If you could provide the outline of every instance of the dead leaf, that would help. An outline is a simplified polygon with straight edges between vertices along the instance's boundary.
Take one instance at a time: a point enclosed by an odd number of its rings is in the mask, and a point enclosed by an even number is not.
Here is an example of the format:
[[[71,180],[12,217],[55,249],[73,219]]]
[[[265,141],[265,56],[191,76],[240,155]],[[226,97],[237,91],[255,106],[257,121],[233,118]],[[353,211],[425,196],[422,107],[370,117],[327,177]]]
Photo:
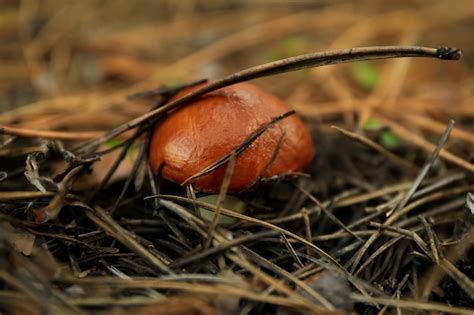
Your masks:
[[[28,155],[27,157],[25,170],[24,174],[28,181],[40,191],[42,192],[53,191],[55,190],[56,184],[50,178],[44,177],[39,174],[39,170],[38,161],[44,154],[43,152],[37,152]]]
[[[60,212],[64,204],[65,199],[67,194],[71,187],[72,183],[79,171],[83,169],[83,164],[70,170],[63,179],[58,185],[58,189],[56,194],[51,200],[47,207],[32,209],[33,215],[34,213],[36,223],[43,223],[52,220],[56,219]]]
[[[9,223],[5,223],[1,226],[7,236],[8,241],[9,241],[17,252],[21,253],[26,256],[30,256],[33,250],[34,244],[36,237],[32,234],[24,230],[16,229]]]
[[[172,315],[221,315],[217,311],[208,304],[204,299],[193,296],[184,295],[178,296],[167,298],[160,302],[159,303],[142,307],[130,308],[115,308],[106,315]]]

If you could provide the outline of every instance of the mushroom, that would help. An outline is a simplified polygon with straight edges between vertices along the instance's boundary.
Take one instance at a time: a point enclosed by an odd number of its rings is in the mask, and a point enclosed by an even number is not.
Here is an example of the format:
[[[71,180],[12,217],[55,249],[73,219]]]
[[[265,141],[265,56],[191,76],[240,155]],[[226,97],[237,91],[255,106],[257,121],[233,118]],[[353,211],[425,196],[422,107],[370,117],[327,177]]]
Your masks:
[[[167,180],[180,184],[228,154],[240,145],[255,131],[290,110],[282,100],[252,84],[240,83],[211,92],[174,111],[157,123],[152,138],[150,148],[150,164],[155,173],[159,172]],[[261,179],[284,173],[302,171],[310,162],[314,154],[314,148],[310,134],[300,119],[293,115],[282,120],[266,130],[244,151],[236,157],[235,165],[228,189],[229,192],[239,192],[249,189]],[[210,173],[196,179],[193,183],[194,188],[203,192],[217,192],[221,187],[227,167],[223,165]],[[177,94],[172,100],[178,99],[203,85],[185,89]]]

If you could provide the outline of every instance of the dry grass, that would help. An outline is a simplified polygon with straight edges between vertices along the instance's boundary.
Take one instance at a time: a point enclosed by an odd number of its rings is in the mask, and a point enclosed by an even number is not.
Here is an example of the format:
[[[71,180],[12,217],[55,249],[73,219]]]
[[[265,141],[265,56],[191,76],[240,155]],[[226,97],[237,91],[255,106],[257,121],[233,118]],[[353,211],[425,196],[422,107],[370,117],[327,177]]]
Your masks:
[[[358,3],[300,1],[285,3],[190,1],[5,1],[0,7],[0,62],[0,173],[0,313],[57,314],[278,314],[303,313],[334,314],[350,312],[380,314],[397,312],[472,313],[474,306],[473,260],[474,164],[473,47],[471,41],[474,13],[472,2],[406,1],[400,4],[366,0]],[[455,46],[464,49],[464,58],[458,62],[408,58],[307,69],[258,79],[254,82],[287,100],[312,130],[318,153],[306,174],[288,174],[240,195],[249,209],[244,215],[198,202],[191,184],[181,188],[153,176],[147,158],[152,110],[162,107],[177,86],[206,78],[217,80],[244,69],[276,60],[312,52],[381,45]],[[216,211],[212,223],[199,216],[198,207]],[[237,223],[225,226],[217,224],[219,215],[234,217]],[[237,156],[231,151],[220,167],[227,167]],[[219,200],[224,197],[230,175],[226,176]],[[124,127],[111,140],[108,136],[118,126]],[[111,162],[98,164],[108,156]]]

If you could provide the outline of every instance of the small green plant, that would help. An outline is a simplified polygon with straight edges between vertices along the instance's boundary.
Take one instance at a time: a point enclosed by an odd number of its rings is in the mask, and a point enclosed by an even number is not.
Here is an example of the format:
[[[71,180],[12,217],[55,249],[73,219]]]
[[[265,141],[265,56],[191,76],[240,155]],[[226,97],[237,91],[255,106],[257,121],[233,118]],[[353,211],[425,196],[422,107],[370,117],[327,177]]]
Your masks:
[[[373,63],[364,61],[358,62],[351,64],[351,74],[353,78],[358,84],[362,88],[367,91],[372,91],[377,85],[379,81],[379,74]]]

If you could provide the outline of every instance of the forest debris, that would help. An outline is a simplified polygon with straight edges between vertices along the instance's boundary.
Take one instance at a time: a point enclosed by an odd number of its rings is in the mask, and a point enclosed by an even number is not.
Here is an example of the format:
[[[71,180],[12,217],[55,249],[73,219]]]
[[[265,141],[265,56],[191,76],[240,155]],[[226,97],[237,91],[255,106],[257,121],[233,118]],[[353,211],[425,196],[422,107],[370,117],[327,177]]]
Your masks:
[[[106,315],[124,315],[128,314],[133,315],[225,315],[222,313],[218,313],[204,298],[191,295],[179,295],[172,297],[166,298],[159,302],[158,303],[141,307],[127,308],[115,308]]]
[[[9,241],[17,252],[21,253],[26,256],[30,256],[33,250],[36,237],[32,234],[26,231],[22,230],[16,229],[8,222],[4,222],[1,227],[3,234],[4,232]]]

